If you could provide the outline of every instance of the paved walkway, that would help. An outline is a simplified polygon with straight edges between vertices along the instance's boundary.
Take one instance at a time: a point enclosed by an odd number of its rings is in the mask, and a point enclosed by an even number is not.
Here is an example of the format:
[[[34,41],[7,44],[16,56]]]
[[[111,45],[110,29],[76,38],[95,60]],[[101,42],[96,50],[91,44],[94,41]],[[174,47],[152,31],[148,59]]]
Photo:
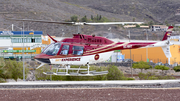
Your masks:
[[[113,84],[122,85],[150,85],[159,84],[174,83],[179,83],[180,81],[180,80],[132,80],[130,81],[21,81],[15,82],[11,81],[13,82],[10,81],[6,83],[0,83],[0,86],[5,85],[107,85],[105,84],[109,85]]]

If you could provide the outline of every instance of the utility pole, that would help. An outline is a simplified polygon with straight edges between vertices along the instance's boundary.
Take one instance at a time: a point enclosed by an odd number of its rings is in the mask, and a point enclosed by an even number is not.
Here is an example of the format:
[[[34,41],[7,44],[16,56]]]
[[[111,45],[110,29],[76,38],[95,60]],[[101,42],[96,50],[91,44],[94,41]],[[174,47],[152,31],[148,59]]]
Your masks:
[[[112,38],[111,28],[110,26],[108,30],[110,31],[111,37]]]
[[[12,24],[12,31],[14,31],[14,24]]]
[[[63,37],[63,36],[65,33],[64,34],[64,29],[62,29],[62,36],[61,37]]]
[[[81,34],[81,25],[78,25],[78,34]]]

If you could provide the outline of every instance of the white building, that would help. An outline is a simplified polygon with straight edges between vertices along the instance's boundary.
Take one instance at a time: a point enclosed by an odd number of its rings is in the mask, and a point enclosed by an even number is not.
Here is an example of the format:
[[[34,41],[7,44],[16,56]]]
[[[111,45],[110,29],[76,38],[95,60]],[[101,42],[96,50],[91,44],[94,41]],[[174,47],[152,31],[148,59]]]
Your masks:
[[[166,31],[168,28],[168,26],[164,25],[154,25],[152,26],[151,27],[151,31]]]
[[[33,49],[29,49],[33,46],[39,44],[41,45],[43,40],[42,39],[42,33],[43,35],[42,31],[0,31],[0,54],[1,58],[3,56],[7,56],[11,54],[13,56],[15,55],[16,56],[20,54],[22,55],[23,45],[24,45],[25,55],[26,54],[37,54],[42,50]],[[24,40],[24,44],[23,43],[23,38]]]

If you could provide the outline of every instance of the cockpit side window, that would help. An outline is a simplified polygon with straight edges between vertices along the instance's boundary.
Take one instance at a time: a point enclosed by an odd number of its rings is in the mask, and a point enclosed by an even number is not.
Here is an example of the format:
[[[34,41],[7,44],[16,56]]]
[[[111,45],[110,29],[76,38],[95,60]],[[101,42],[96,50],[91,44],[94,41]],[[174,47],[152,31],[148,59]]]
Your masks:
[[[60,53],[62,55],[68,55],[69,49],[69,45],[63,45],[63,46]]]
[[[54,44],[50,44],[43,52],[44,54],[51,55],[53,56],[57,54],[61,46],[61,44],[59,43],[52,43]]]
[[[73,55],[83,55],[83,53],[84,47],[80,46],[73,46],[73,50],[72,48],[73,52]]]

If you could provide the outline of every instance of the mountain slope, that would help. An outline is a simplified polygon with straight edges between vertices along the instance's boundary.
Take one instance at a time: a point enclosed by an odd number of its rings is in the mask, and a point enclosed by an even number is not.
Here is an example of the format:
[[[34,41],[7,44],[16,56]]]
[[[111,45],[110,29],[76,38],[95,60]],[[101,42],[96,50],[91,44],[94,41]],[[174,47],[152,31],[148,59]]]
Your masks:
[[[17,27],[22,27],[22,22],[6,20],[6,18],[27,19],[35,19],[55,21],[62,21],[70,19],[71,16],[76,15],[80,18],[86,15],[90,19],[91,15],[96,16],[97,14],[105,17],[113,21],[133,21],[133,19],[136,21],[143,21],[147,23],[153,21],[156,23],[164,23],[165,21],[171,24],[180,23],[180,19],[179,21],[180,16],[175,16],[176,10],[180,8],[180,0],[50,0],[6,0],[4,1],[0,1],[0,28],[5,30],[6,29],[10,30],[11,27],[9,27],[12,23],[16,25],[15,30],[21,30]],[[75,26],[60,25],[56,24],[42,23],[29,22],[25,22],[25,30],[40,30],[44,32],[44,34],[56,35],[57,36],[62,36],[62,29],[65,33],[64,37],[65,36],[70,36],[74,33],[77,33],[77,27]],[[110,26],[82,26],[81,33],[87,34],[98,33],[97,31],[101,32],[105,32],[105,36],[109,34],[108,28],[111,27],[113,33],[120,37],[122,36],[126,37],[127,30],[112,25]],[[139,32],[142,34],[145,32]],[[103,34],[98,34],[101,35]]]

